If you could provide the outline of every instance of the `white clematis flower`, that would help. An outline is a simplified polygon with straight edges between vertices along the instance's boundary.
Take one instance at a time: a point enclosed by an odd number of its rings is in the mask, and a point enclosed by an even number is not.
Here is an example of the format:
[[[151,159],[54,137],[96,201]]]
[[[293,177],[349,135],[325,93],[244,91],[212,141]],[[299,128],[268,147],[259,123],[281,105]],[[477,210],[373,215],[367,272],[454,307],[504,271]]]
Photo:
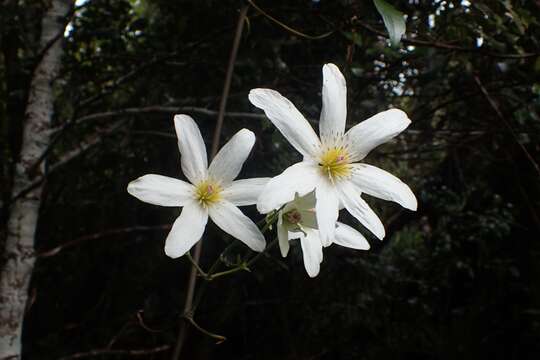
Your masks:
[[[377,114],[345,131],[346,113],[346,85],[344,77],[334,64],[325,64],[323,69],[322,108],[319,125],[320,139],[308,122],[289,100],[276,91],[268,89],[252,89],[248,97],[252,104],[261,109],[289,142],[304,156],[304,160],[289,167],[283,173],[269,181],[258,200],[257,207],[261,213],[267,213],[294,199],[295,193],[304,195],[315,189],[316,199],[316,214],[321,240],[325,246],[335,240],[336,223],[340,206],[344,207],[367,228],[381,240],[385,235],[385,229],[379,218],[361,197],[361,193],[397,202],[404,207],[413,210],[417,209],[417,200],[408,186],[390,173],[370,165],[359,163],[373,148],[390,140],[406,128],[411,122],[403,111],[396,109],[388,110]]]
[[[206,149],[199,128],[191,117],[184,115],[175,115],[174,120],[181,160],[182,171],[191,183],[161,175],[149,174],[130,182],[127,189],[128,193],[145,202],[161,206],[184,207],[181,213],[174,223],[165,243],[165,252],[169,257],[176,258],[185,255],[202,236],[209,217],[224,231],[243,242],[254,251],[262,251],[265,247],[265,239],[255,223],[241,212],[237,206],[253,205],[270,178],[255,178],[232,181],[237,177],[255,142],[254,133],[246,129],[239,130],[220,150],[208,167]]]
[[[316,277],[320,270],[320,265],[323,259],[323,244],[320,237],[318,229],[315,210],[316,200],[314,191],[302,197],[296,195],[294,200],[286,204],[279,212],[277,223],[277,231],[280,250],[283,257],[287,256],[289,249],[289,240],[296,239],[300,239],[305,269],[310,277]],[[370,246],[368,242],[363,235],[351,227],[343,223],[337,222],[335,232],[334,243],[345,247],[362,250],[369,250]]]

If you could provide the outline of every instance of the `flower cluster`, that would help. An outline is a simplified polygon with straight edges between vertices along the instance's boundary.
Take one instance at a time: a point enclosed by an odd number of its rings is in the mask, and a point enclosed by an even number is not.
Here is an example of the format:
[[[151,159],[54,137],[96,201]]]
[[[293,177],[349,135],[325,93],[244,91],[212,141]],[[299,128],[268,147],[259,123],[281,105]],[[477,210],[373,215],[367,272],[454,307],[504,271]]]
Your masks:
[[[192,118],[186,115],[175,115],[174,121],[181,158],[182,171],[189,182],[154,174],[145,175],[128,184],[128,192],[142,201],[163,206],[184,207],[181,213],[174,223],[165,243],[165,254],[174,258],[184,255],[202,236],[209,217],[217,226],[255,251],[260,252],[265,249],[265,237],[254,222],[239,210],[237,206],[256,205],[260,213],[274,215],[279,246],[284,258],[288,253],[290,239],[300,239],[306,272],[312,277],[318,275],[323,256],[323,248],[334,243],[348,248],[368,250],[370,245],[361,233],[349,226],[338,221],[340,209],[345,209],[380,240],[384,238],[385,230],[381,221],[361,196],[362,192],[382,199],[393,201],[410,210],[416,210],[417,200],[407,185],[386,171],[361,162],[372,149],[396,136],[411,123],[407,116],[402,110],[392,109],[379,113],[346,131],[346,84],[343,75],[334,64],[325,64],[323,70],[322,107],[318,137],[309,123],[291,102],[276,91],[268,89],[252,89],[249,94],[249,100],[255,106],[263,110],[268,118],[297,151],[303,155],[303,160],[291,166],[274,178],[258,178],[235,180],[254,145],[255,137],[251,131],[243,128],[228,141],[212,160],[209,166],[204,142],[198,127]]]

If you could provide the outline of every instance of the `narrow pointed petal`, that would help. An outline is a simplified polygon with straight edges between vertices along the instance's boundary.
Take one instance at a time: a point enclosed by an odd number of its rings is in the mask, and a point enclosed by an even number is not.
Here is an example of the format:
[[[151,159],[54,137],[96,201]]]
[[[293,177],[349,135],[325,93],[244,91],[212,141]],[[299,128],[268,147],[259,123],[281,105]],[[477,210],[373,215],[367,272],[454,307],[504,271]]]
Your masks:
[[[335,186],[325,179],[319,183],[316,189],[316,213],[317,223],[321,241],[324,246],[328,246],[334,241],[336,223],[339,212],[339,198]]]
[[[370,245],[366,238],[359,232],[353,228],[345,224],[338,222],[336,230],[336,234],[334,242],[335,243],[342,246],[354,249],[363,250],[370,250]]]
[[[237,206],[242,206],[253,205],[257,203],[257,200],[267,183],[269,182],[270,178],[252,178],[250,179],[245,179],[233,181],[230,186],[224,189],[221,194],[223,198]]]
[[[319,237],[317,236],[317,232],[313,230],[309,230],[307,233],[307,236],[301,236],[300,241],[303,255],[304,265],[307,272],[309,276],[313,278],[319,274],[320,268],[320,264],[322,261],[323,256],[322,251],[322,246]]]
[[[416,211],[417,207],[417,200],[410,187],[393,175],[377,167],[365,164],[352,164],[352,174],[351,181],[364,193],[386,200],[393,201],[410,210]]]
[[[385,230],[383,225],[379,218],[361,197],[360,192],[352,182],[348,181],[340,181],[338,188],[339,196],[344,205],[346,210],[358,220],[363,225],[377,237],[382,240],[385,235]]]
[[[295,198],[295,193],[298,193],[301,197],[314,189],[321,178],[321,174],[316,163],[301,162],[293,165],[288,168],[281,174],[271,179],[265,187],[258,200],[257,205],[258,211],[264,214],[280,207],[284,204],[291,201]]]
[[[255,223],[241,212],[235,205],[227,201],[221,201],[209,207],[209,215],[213,222],[221,229],[235,238],[245,243],[250,248],[255,251],[262,252],[265,247],[265,239]]]
[[[350,129],[346,134],[346,140],[349,146],[352,163],[362,159],[373,149],[379,145],[389,141],[408,127],[411,122],[406,113],[397,109],[391,109],[379,113],[360,123]]]
[[[185,205],[180,215],[175,221],[166,239],[165,246],[165,251],[166,255],[172,258],[177,258],[183,255],[191,249],[193,245],[201,239],[208,219],[208,213],[206,209],[202,207],[196,202],[192,201]]]
[[[328,143],[333,138],[344,134],[345,128],[347,112],[347,93],[346,82],[344,77],[337,66],[333,64],[324,64],[323,69],[322,107],[319,126],[322,143]]]
[[[317,158],[320,147],[320,142],[316,134],[311,126],[305,118],[289,100],[276,91],[268,89],[252,89],[249,94],[249,100],[255,106],[263,110],[269,119],[289,142],[294,147],[304,156],[312,158]]]
[[[194,189],[193,185],[178,179],[154,174],[148,174],[131,181],[128,185],[127,189],[128,193],[140,200],[151,204],[163,206],[179,207],[183,206],[194,197]]]
[[[286,227],[283,224],[282,212],[280,212],[277,223],[277,228],[278,242],[280,250],[282,257],[286,257],[290,248],[288,231]]]
[[[220,150],[213,159],[208,170],[209,174],[212,179],[219,180],[224,185],[228,185],[237,177],[255,142],[255,136],[253,132],[246,129],[242,129],[235,134]]]
[[[181,114],[179,115],[175,115],[174,120],[176,132],[178,140],[178,145],[181,156],[181,163],[182,171],[192,184],[196,184],[206,179],[208,173],[207,169],[208,165],[207,160],[207,155],[205,145],[199,129],[196,123],[190,116]]]

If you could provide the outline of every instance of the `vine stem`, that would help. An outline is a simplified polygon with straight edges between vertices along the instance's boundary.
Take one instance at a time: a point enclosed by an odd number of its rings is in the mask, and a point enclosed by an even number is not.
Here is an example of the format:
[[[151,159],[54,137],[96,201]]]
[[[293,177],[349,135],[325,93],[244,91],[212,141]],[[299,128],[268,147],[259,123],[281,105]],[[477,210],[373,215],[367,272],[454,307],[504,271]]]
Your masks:
[[[213,138],[211,152],[211,159],[215,156],[219,147],[219,141],[223,125],[223,121],[233,73],[237,54],[249,5],[246,5],[241,8],[237,24],[236,31],[231,51],[225,80],[219,110],[218,117],[215,128]],[[193,263],[190,272],[187,291],[183,311],[183,316],[181,321],[176,345],[172,355],[172,360],[178,360],[180,356],[187,333],[188,329],[186,315],[192,313],[193,303],[198,270],[198,265],[202,249],[202,240],[196,244],[193,254]]]

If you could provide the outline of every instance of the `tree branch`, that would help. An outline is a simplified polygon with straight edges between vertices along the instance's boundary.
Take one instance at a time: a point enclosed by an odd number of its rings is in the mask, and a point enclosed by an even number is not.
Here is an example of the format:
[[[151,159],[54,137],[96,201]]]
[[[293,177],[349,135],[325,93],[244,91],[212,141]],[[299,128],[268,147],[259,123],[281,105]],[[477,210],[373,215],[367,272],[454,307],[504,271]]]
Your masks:
[[[140,356],[153,354],[166,351],[170,349],[171,345],[163,345],[157,347],[148,349],[128,350],[97,349],[86,352],[81,352],[66,356],[59,359],[60,360],[68,360],[85,358],[98,356],[109,355],[117,355]]]

